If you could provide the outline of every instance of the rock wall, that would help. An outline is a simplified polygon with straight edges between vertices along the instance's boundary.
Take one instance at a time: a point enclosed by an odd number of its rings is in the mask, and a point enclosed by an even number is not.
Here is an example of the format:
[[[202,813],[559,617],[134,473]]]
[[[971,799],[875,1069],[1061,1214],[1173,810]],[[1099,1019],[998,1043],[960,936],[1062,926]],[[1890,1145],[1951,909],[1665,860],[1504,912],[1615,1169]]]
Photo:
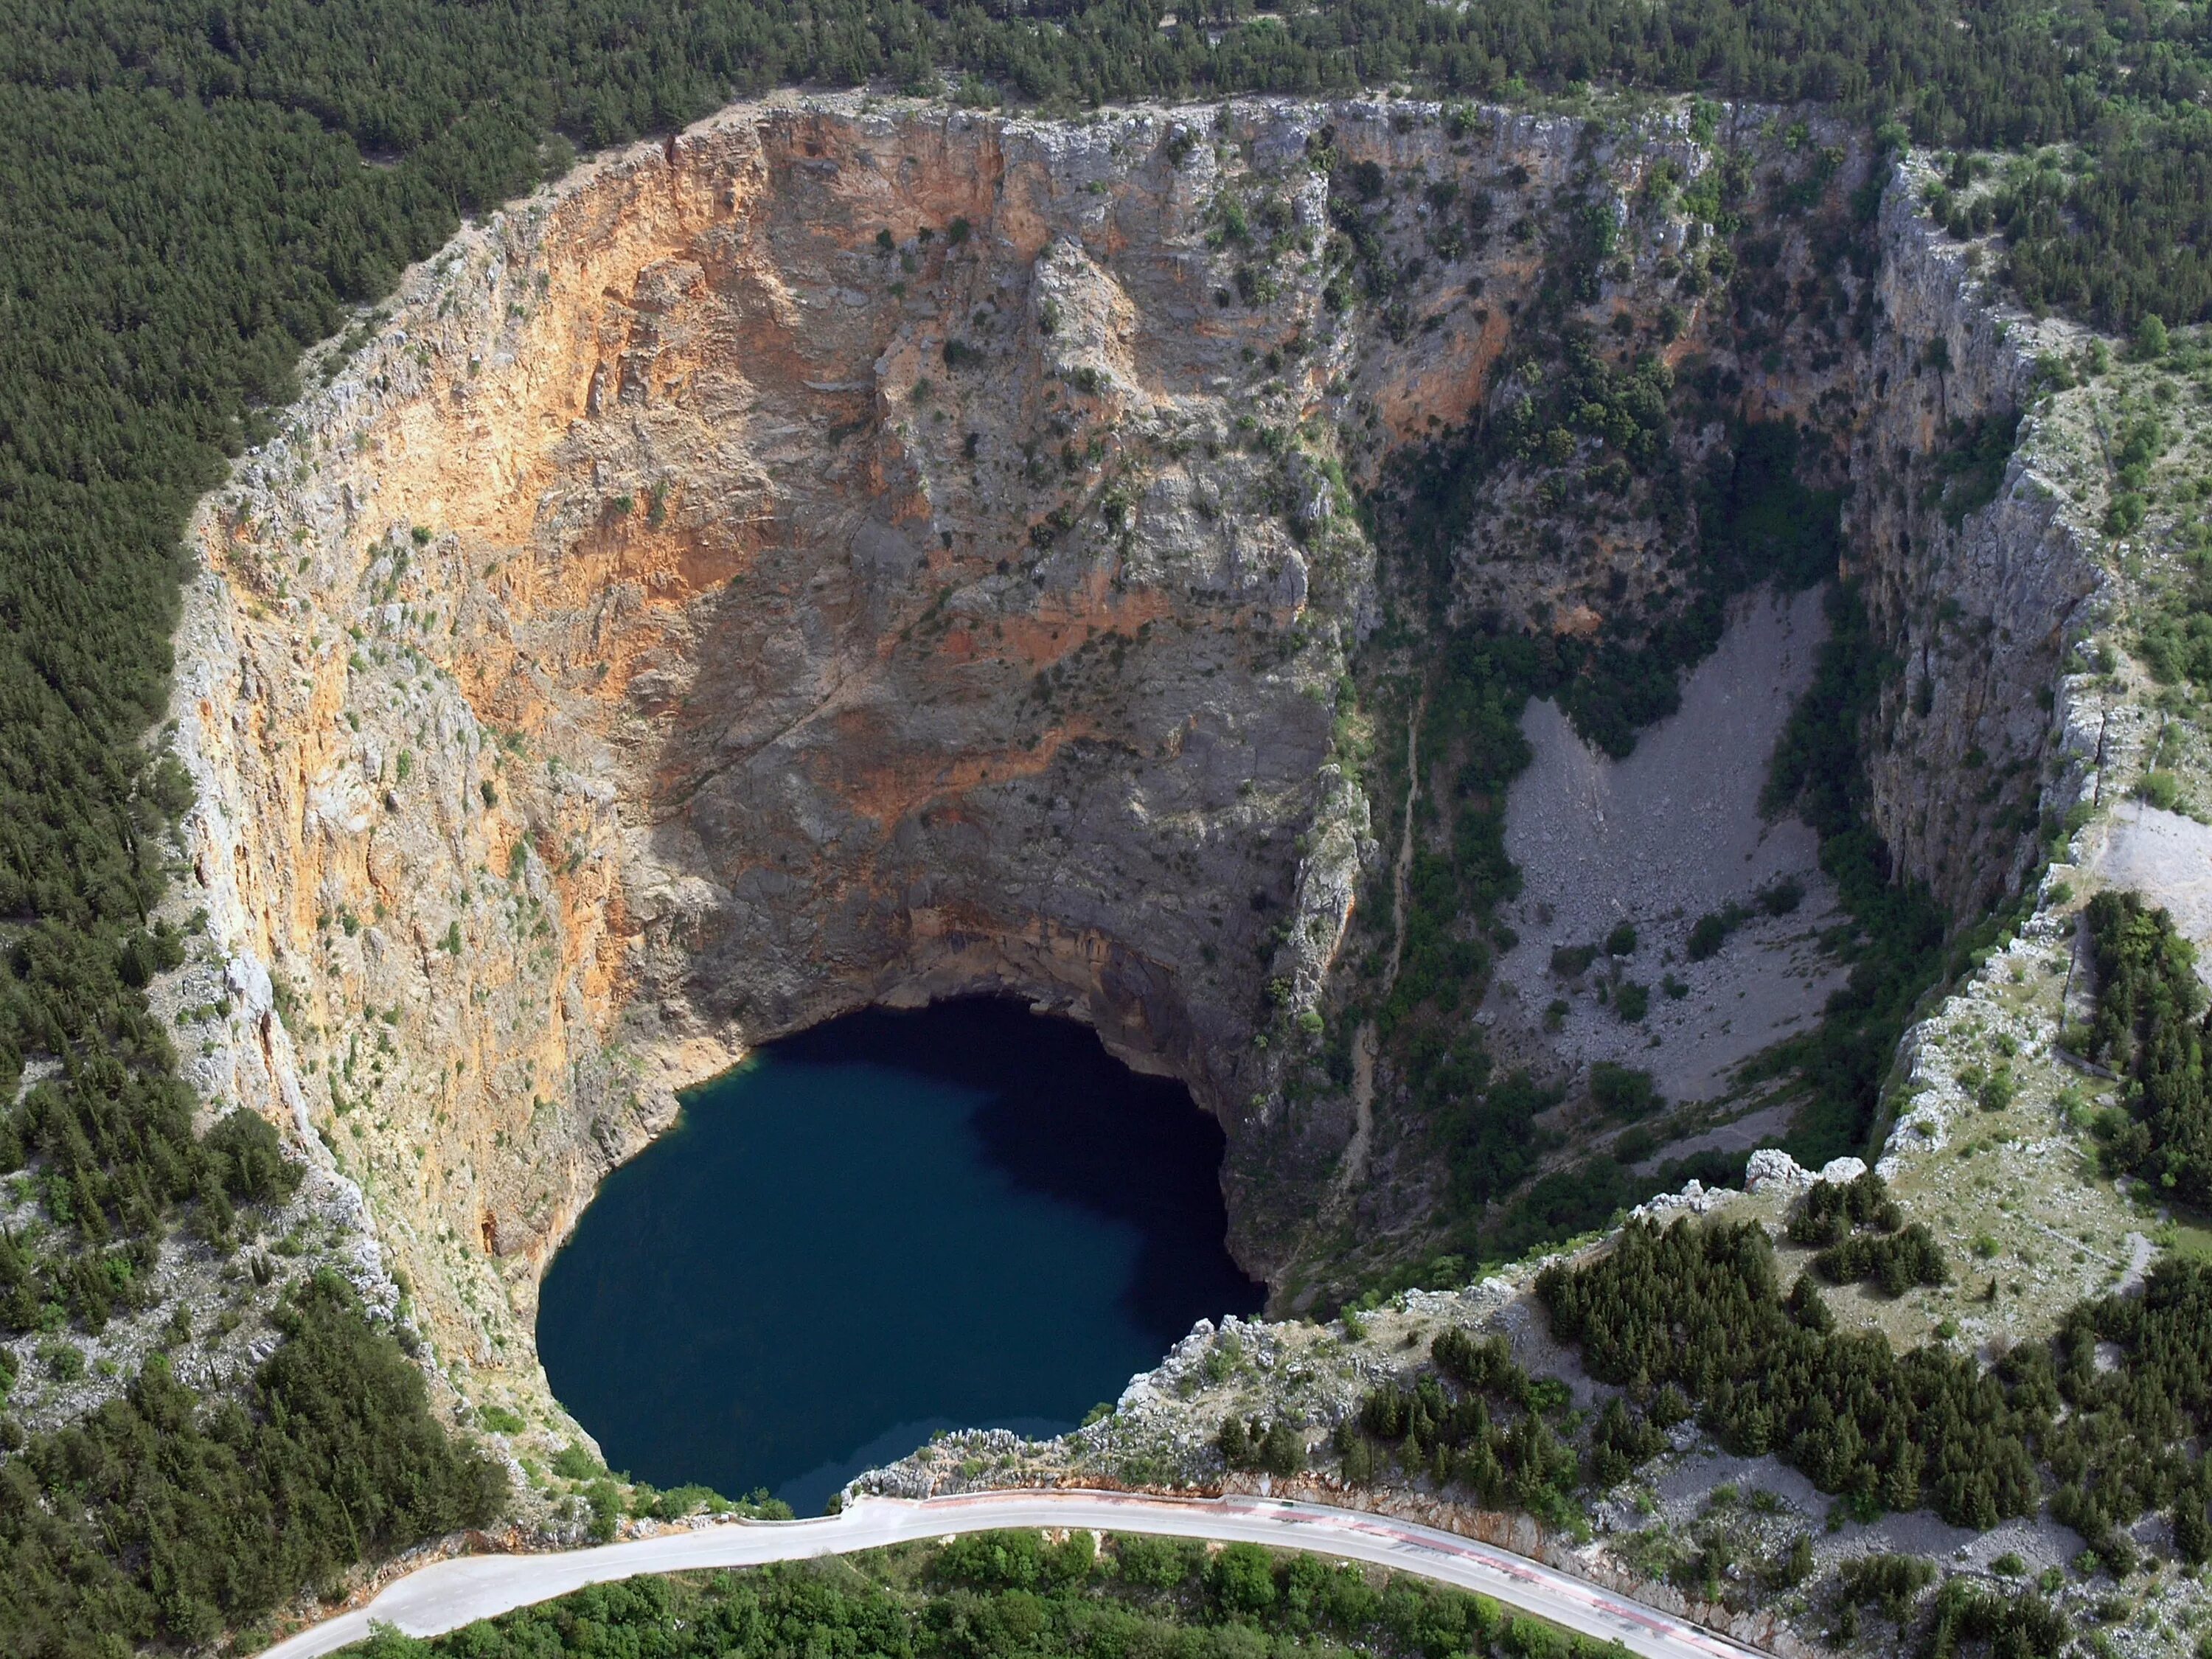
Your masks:
[[[325,382],[198,514],[176,714],[203,802],[191,825],[197,890],[241,990],[239,1008],[192,1040],[199,1083],[310,1131],[368,1192],[440,1355],[489,1389],[538,1389],[531,1338],[537,1276],[602,1174],[669,1121],[675,1095],[762,1040],[862,1004],[1002,988],[1074,1012],[1137,1065],[1174,1070],[1232,1125],[1270,1115],[1270,1060],[1252,1041],[1271,978],[1310,1000],[1341,936],[1364,842],[1365,799],[1334,755],[1345,655],[1368,614],[1372,561],[1326,446],[1298,426],[1342,404],[1348,375],[1401,386],[1407,351],[1366,363],[1322,303],[1322,180],[1306,158],[1322,111],[1260,106],[1224,131],[1150,112],[1072,128],[936,112],[871,115],[849,104],[741,109],[670,142],[624,152],[468,232],[407,283],[359,356],[312,363]],[[1425,337],[1418,356],[1447,385],[1480,369],[1480,331]],[[1566,135],[1522,121],[1492,140],[1535,151]],[[1222,226],[1249,197],[1267,251]]]
[[[1828,309],[1778,316],[1756,373],[1737,308],[1670,286],[1704,228],[1662,191],[1712,164],[1680,111],[1600,123],[1380,102],[1113,112],[1070,125],[830,100],[739,107],[673,139],[617,154],[472,228],[414,272],[356,353],[311,360],[319,386],[198,514],[177,699],[177,744],[200,785],[188,906],[205,907],[236,995],[182,1042],[205,1092],[270,1112],[362,1187],[439,1358],[474,1397],[544,1401],[532,1338],[538,1277],[601,1176],[671,1120],[676,1095],[761,1042],[857,1006],[997,989],[1074,1014],[1134,1065],[1177,1074],[1230,1132],[1232,1244],[1256,1272],[1282,1267],[1353,1128],[1346,1101],[1287,1102],[1267,1026],[1325,994],[1373,848],[1346,667],[1379,614],[1374,553],[1352,497],[1396,454],[1482,412],[1516,318],[1546,279],[1541,216],[1569,189],[1634,227],[1587,310],[1641,328],[1670,308],[1669,359],[1735,362],[1747,410],[1828,421],[1869,371],[1880,392],[1852,465],[1885,477],[1936,442],[1934,420],[2018,392],[1900,200],[1885,210],[1877,368],[1847,355]],[[2014,479],[2002,501],[1944,540],[1911,506],[1867,505],[1856,523],[1883,625],[1905,637],[1954,588],[2019,649],[1942,656],[1933,714],[1892,743],[1878,793],[1907,865],[1961,892],[1979,830],[1912,797],[1909,780],[1978,742],[2002,769],[2051,635],[2054,586],[2014,550],[2033,502]],[[1601,536],[1547,538],[1522,501],[1462,550],[1462,600],[1573,630],[1668,588],[1670,550],[1645,522]],[[1389,192],[1389,305],[1363,301],[1330,228],[1328,164]],[[1906,362],[1933,317],[1954,342],[1933,416]],[[1767,286],[1785,295],[1815,254],[1810,221],[1776,234]],[[1718,424],[1684,439],[1693,462],[1722,438]],[[1839,149],[1841,192],[1868,162]],[[1464,234],[1477,197],[1495,234]]]
[[[2055,706],[2069,646],[2087,634],[2103,580],[2095,534],[2067,492],[2041,471],[2045,416],[2031,412],[2038,355],[2072,350],[2081,331],[2013,309],[1977,274],[1990,249],[1955,242],[1920,210],[1917,195],[1930,176],[1924,161],[1902,166],[1883,198],[1879,225],[1879,313],[1865,373],[1871,395],[1855,438],[1846,522],[1851,563],[1890,664],[1869,751],[1873,817],[1903,872],[1924,881],[1961,923],[2001,902],[2033,866],[2042,815],[2065,811],[2080,789],[2082,769],[2052,746],[2064,720]],[[1999,475],[1976,489],[1966,448],[1980,430],[2021,421]]]

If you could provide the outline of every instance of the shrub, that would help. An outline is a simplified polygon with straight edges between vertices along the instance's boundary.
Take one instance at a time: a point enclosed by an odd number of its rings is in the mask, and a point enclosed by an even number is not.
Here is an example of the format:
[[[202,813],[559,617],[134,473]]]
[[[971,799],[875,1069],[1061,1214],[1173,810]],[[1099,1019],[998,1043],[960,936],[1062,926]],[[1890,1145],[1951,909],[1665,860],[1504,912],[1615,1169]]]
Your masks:
[[[1595,960],[1598,953],[1597,947],[1591,945],[1555,947],[1551,955],[1550,963],[1551,972],[1561,977],[1571,978],[1585,972]]]
[[[587,1535],[595,1542],[608,1542],[617,1535],[621,1517],[621,1499],[618,1489],[611,1479],[601,1478],[587,1486],[583,1495],[590,1517],[586,1527]]]
[[[947,1540],[935,1563],[935,1576],[942,1582],[983,1590],[1029,1589],[1046,1577],[1045,1558],[1046,1547],[1039,1533],[1029,1530],[1005,1530],[974,1534]]]
[[[1258,1616],[1273,1607],[1277,1592],[1272,1560],[1265,1549],[1253,1543],[1232,1543],[1224,1547],[1213,1559],[1207,1571],[1207,1588],[1216,1604],[1230,1616]]]
[[[1948,1271],[1940,1246],[1924,1224],[1916,1222],[1894,1235],[1858,1234],[1822,1251],[1814,1258],[1814,1271],[1832,1284],[1873,1280],[1887,1294],[1895,1297],[1917,1285],[1937,1285],[1948,1282]]]
[[[1231,1469],[1243,1468],[1250,1455],[1249,1441],[1244,1419],[1232,1410],[1223,1419],[1217,1432],[1216,1444],[1226,1467]]]
[[[1593,1099],[1608,1115],[1632,1121],[1645,1116],[1666,1105],[1649,1071],[1631,1068],[1609,1061],[1598,1061],[1591,1068],[1590,1090]]]
[[[1272,1475],[1282,1478],[1297,1473],[1306,1468],[1307,1454],[1303,1432],[1287,1419],[1279,1419],[1268,1425],[1265,1435],[1257,1440],[1258,1461],[1261,1468]]]
[[[1307,1458],[1304,1436],[1298,1426],[1286,1419],[1279,1419],[1271,1424],[1255,1416],[1247,1423],[1232,1413],[1223,1419],[1215,1441],[1227,1467],[1232,1469],[1259,1469],[1275,1476],[1287,1476],[1305,1468]]]
[[[1820,1247],[1838,1243],[1857,1225],[1870,1225],[1883,1232],[1893,1232],[1904,1224],[1902,1211],[1888,1195],[1886,1183],[1876,1171],[1869,1170],[1850,1182],[1817,1182],[1810,1188],[1787,1224],[1787,1236],[1796,1243]]]
[[[1806,890],[1802,882],[1793,876],[1780,879],[1761,889],[1755,896],[1759,908],[1768,915],[1776,917],[1793,913],[1802,902]]]
[[[728,1513],[737,1507],[714,1490],[702,1484],[690,1483],[653,1495],[641,1512],[661,1521],[674,1521],[702,1510],[716,1514]]]
[[[1528,1380],[1511,1358],[1510,1344],[1502,1334],[1479,1338],[1462,1328],[1455,1327],[1437,1334],[1431,1341],[1431,1354],[1441,1371],[1462,1387],[1477,1393],[1503,1393],[1518,1395]]]
[[[1954,1654],[1969,1644],[1986,1644],[1992,1654],[2037,1659],[2064,1651],[2072,1632],[2069,1620],[2039,1596],[2012,1589],[2000,1595],[1966,1579],[1952,1579],[1937,1593],[1936,1618],[1928,1638],[1929,1652],[1941,1655]]]
[[[2206,1499],[2202,1491],[2186,1491],[2176,1501],[2173,1519],[2173,1535],[2177,1552],[2191,1565],[2202,1565],[2212,1554],[2212,1522],[2208,1522]]]
[[[228,1114],[207,1134],[206,1146],[216,1164],[223,1188],[238,1202],[282,1203],[295,1190],[304,1173],[302,1166],[285,1158],[276,1129],[256,1113],[240,1107]]]
[[[1706,961],[1718,953],[1731,930],[1730,923],[1719,913],[1706,913],[1693,926],[1686,941],[1686,954],[1691,962]]]
[[[1126,1583],[1144,1589],[1164,1591],[1179,1588],[1193,1576],[1204,1557],[1204,1547],[1186,1540],[1125,1534],[1114,1536],[1113,1551],[1118,1575]]]
[[[1612,1486],[1628,1478],[1637,1468],[1668,1448],[1667,1435],[1647,1418],[1639,1419],[1631,1413],[1623,1400],[1618,1395],[1606,1402],[1592,1431],[1588,1458],[1589,1483],[1601,1489]]]
[[[1912,1601],[1936,1580],[1936,1567],[1924,1559],[1891,1553],[1876,1553],[1844,1562],[1839,1571],[1840,1587],[1846,1601],[1854,1604],[1877,1606],[1893,1621],[1902,1623],[1908,1617]]]
[[[2139,895],[2109,889],[2093,896],[2087,908],[2098,999],[2084,1056],[2130,1075],[2129,1110],[2103,1114],[2104,1158],[2112,1169],[2140,1176],[2185,1202],[2203,1207],[2212,1200],[2212,1091],[2208,1091],[2204,991],[2195,973],[2195,949],[2174,928],[2166,911],[2146,908]]]

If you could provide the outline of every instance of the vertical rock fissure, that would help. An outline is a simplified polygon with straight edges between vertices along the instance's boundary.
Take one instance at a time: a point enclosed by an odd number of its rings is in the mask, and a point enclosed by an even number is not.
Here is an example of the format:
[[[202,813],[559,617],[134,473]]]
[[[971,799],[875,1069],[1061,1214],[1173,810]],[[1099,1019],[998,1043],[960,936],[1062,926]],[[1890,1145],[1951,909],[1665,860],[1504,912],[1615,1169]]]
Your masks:
[[[1338,1204],[1364,1177],[1373,1133],[1376,1071],[1379,1049],[1378,1025],[1371,1014],[1362,1022],[1353,1041],[1351,1092],[1355,1122],[1333,1187],[1332,1205]],[[1407,781],[1399,844],[1393,863],[1393,934],[1381,981],[1380,999],[1388,1000],[1397,977],[1407,932],[1407,881],[1414,846],[1414,816],[1419,793],[1418,731],[1425,699],[1416,703],[1409,714],[1407,752]]]

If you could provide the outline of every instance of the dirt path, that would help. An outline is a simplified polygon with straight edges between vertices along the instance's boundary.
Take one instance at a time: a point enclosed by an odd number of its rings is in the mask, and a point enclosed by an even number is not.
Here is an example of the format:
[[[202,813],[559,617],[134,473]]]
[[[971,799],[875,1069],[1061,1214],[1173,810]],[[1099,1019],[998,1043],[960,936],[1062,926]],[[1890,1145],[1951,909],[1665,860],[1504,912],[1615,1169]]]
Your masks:
[[[2130,1249],[2130,1259],[2124,1274],[2111,1292],[2118,1297],[2133,1294],[2144,1283],[2155,1251],[2151,1240],[2142,1233],[2130,1231],[2126,1237],[2125,1242]]]
[[[1353,1039],[1352,1095],[1355,1113],[1355,1130],[1346,1146],[1333,1189],[1332,1199],[1340,1199],[1364,1177],[1371,1139],[1376,1067],[1380,1036],[1372,1018],[1364,1022]],[[1419,793],[1418,735],[1421,706],[1417,704],[1409,719],[1407,759],[1408,781],[1402,817],[1401,841],[1393,867],[1393,937],[1385,963],[1381,995],[1386,1000],[1395,984],[1407,933],[1407,892],[1414,845],[1414,811]]]
[[[1339,1168],[1331,1195],[1339,1200],[1364,1176],[1373,1123],[1372,1106],[1378,1038],[1376,1023],[1370,1018],[1362,1024],[1353,1039],[1352,1096],[1355,1111],[1355,1127]]]

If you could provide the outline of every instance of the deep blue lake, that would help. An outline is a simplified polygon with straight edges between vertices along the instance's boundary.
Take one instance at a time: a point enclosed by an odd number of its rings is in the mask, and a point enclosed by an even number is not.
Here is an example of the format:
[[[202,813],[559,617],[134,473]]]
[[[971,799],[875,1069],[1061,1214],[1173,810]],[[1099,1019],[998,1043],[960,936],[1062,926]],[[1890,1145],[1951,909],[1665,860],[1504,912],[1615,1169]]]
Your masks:
[[[538,1324],[539,1350],[554,1392],[599,1442],[611,1467],[664,1487],[698,1481],[735,1497],[764,1487],[810,1515],[857,1472],[907,1453],[940,1427],[1009,1426],[1033,1435],[1063,1431],[1158,1359],[1198,1318],[1257,1311],[1264,1293],[1227,1255],[1218,1176],[1223,1136],[1179,1084],[1136,1076],[1109,1056],[1089,1030],[1003,1000],[964,1000],[907,1013],[871,1010],[764,1048],[747,1065],[687,1096],[677,1125],[605,1182],[545,1276]]]

